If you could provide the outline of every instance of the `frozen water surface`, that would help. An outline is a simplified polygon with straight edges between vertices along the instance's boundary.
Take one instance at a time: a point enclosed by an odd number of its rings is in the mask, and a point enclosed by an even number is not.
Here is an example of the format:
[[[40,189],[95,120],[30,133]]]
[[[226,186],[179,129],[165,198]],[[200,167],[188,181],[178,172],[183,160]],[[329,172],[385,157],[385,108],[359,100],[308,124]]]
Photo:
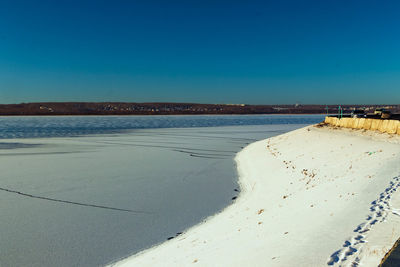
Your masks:
[[[321,121],[323,116],[175,116],[133,117],[0,117],[0,171],[0,266],[100,266],[130,255],[172,237],[227,206],[238,193],[237,176],[233,158],[241,148],[252,142]],[[33,137],[58,137],[54,138],[37,138]]]
[[[117,133],[124,130],[139,129],[162,128],[210,127],[220,126],[251,125],[298,124],[311,124],[322,121],[323,116],[319,115],[309,115],[307,116],[297,115],[196,115],[190,115],[186,116],[42,116],[0,117],[0,138],[21,138],[77,136],[78,135],[108,133]]]

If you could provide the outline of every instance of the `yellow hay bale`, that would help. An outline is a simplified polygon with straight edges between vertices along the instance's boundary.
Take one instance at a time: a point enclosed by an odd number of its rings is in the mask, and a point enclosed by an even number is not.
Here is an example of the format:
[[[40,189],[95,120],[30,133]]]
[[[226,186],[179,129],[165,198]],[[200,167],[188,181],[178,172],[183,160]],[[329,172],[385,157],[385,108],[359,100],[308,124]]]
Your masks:
[[[332,124],[334,126],[339,126],[340,124],[340,119],[335,117],[334,119],[333,117]]]
[[[383,120],[378,128],[379,131],[383,133],[385,133],[387,131],[388,123],[389,125],[389,120]]]
[[[373,119],[365,119],[363,127],[363,129],[368,130],[372,129],[371,128],[371,126]]]
[[[388,124],[387,127],[386,132],[390,134],[395,134],[397,132],[399,121],[397,120],[388,120]]]
[[[331,117],[326,116],[328,117],[325,117],[325,123],[330,124],[332,124],[333,119],[332,121],[333,118]]]
[[[345,120],[345,124],[344,122],[345,126],[344,127],[348,128],[352,128],[353,123],[353,119],[351,118],[344,118]]]
[[[382,121],[378,119],[373,119],[371,124],[371,128],[369,129],[374,130],[378,130],[378,128],[379,128]]]
[[[366,120],[365,118],[362,118],[358,119],[358,125],[357,123],[356,129],[363,129],[364,125],[364,124]]]
[[[347,127],[345,126],[346,122],[346,118],[343,118],[339,119],[339,126],[342,127]]]
[[[355,127],[358,123],[357,119],[355,118],[351,118],[348,124],[348,128],[350,128],[354,129]]]

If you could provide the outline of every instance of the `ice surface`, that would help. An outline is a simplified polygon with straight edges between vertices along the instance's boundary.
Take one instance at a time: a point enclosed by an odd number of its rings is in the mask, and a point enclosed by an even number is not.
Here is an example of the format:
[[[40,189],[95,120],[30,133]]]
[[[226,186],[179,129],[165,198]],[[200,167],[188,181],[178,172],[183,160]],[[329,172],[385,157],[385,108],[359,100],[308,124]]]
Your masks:
[[[313,124],[323,121],[323,115],[221,115],[217,116],[209,115],[197,115],[195,116],[52,116],[7,117],[0,117],[0,139],[9,138],[61,137],[65,137],[90,134],[114,133],[132,129],[171,128],[204,127],[225,126],[250,125],[298,124]]]

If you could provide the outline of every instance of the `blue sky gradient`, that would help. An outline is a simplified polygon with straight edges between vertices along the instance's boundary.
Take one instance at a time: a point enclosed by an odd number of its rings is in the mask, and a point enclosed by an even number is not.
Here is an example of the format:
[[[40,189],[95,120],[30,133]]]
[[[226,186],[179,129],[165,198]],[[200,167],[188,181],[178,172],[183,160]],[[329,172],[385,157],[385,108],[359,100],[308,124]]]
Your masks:
[[[0,103],[54,101],[190,102],[207,103],[286,104],[294,103],[313,104],[345,104],[400,103],[400,1],[158,1],[0,1]]]

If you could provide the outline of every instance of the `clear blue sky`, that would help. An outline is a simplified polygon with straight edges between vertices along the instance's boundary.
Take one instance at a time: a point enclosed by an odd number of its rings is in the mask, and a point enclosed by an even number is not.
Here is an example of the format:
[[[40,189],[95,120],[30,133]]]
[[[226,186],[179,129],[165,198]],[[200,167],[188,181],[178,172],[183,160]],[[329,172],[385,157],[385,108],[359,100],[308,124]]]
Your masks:
[[[231,103],[265,104],[314,103],[329,104],[366,103],[400,103],[400,1],[342,1],[338,0],[298,1],[115,1],[63,1],[22,1],[0,1],[0,103],[10,103],[52,101],[105,101]]]

